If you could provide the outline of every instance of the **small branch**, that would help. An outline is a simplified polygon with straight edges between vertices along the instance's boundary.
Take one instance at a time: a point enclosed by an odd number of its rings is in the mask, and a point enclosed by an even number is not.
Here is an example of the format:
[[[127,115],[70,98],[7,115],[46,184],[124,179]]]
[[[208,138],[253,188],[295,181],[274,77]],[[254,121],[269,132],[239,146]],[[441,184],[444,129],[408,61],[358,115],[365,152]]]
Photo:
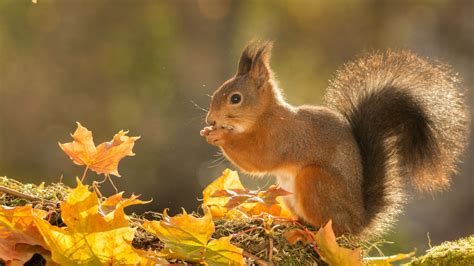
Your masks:
[[[268,259],[270,262],[274,259],[272,258],[273,256],[273,239],[270,235],[269,240],[268,255]]]
[[[233,238],[245,233],[255,230],[259,229],[263,229],[260,227],[252,227],[250,228],[249,228],[245,230],[232,234],[231,237]]]
[[[272,262],[266,261],[244,250],[243,252],[243,256],[252,259],[257,265],[264,266],[273,266],[274,264]]]
[[[3,186],[0,186],[0,192],[1,192],[12,195],[13,196],[21,198],[32,201],[41,201],[41,199],[25,194],[8,188]]]

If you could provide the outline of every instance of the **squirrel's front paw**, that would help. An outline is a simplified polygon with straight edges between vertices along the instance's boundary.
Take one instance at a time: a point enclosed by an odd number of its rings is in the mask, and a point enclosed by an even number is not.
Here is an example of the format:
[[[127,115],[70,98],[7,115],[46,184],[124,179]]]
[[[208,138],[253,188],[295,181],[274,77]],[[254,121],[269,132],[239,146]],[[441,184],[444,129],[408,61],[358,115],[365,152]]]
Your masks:
[[[207,127],[200,131],[200,135],[206,137],[207,142],[210,144],[218,146],[222,146],[225,142],[225,138],[229,131],[230,130],[223,128]]]
[[[214,127],[210,126],[204,128],[200,131],[200,135],[204,137],[207,137],[211,131],[215,130]]]

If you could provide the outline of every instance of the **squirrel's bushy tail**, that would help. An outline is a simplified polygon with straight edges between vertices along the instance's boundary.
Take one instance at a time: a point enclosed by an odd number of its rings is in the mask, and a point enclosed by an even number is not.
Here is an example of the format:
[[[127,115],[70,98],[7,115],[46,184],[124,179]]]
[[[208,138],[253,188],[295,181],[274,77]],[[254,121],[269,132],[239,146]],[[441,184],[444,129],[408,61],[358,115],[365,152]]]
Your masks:
[[[467,141],[469,119],[458,77],[447,66],[440,64],[431,64],[408,51],[400,52],[388,52],[370,55],[348,64],[340,71],[330,85],[326,95],[326,101],[329,107],[341,112],[351,124],[362,155],[364,180],[362,185],[366,214],[366,232],[372,235],[382,232],[384,228],[392,222],[405,199],[404,192],[407,181],[420,191],[437,191],[448,187],[450,177],[456,170],[456,165]]]

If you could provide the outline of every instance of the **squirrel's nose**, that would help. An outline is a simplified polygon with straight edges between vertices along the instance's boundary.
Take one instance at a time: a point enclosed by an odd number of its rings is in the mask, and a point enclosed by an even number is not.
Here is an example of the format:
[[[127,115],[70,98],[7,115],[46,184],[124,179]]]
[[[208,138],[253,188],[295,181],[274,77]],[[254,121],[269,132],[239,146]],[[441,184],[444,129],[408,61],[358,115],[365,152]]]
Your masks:
[[[214,126],[216,123],[215,119],[213,119],[213,118],[209,113],[206,118],[206,123],[211,126]]]

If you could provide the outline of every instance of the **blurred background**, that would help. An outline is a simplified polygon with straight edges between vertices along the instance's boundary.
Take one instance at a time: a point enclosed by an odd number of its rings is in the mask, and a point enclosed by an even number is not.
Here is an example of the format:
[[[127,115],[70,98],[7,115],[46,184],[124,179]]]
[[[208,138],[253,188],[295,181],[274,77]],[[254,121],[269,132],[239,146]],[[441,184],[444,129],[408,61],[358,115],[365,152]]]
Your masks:
[[[445,0],[415,1],[234,1],[227,0],[169,1],[122,0],[100,1],[91,0],[65,1],[40,0],[35,4],[28,0],[1,0],[0,5],[0,174],[26,182],[58,182],[62,174],[65,184],[74,185],[74,176],[82,174],[83,168],[73,164],[59,148],[57,142],[69,142],[78,121],[93,131],[96,144],[107,141],[120,129],[129,129],[131,135],[141,135],[134,149],[137,155],[123,160],[119,168],[122,178],[113,178],[119,190],[141,194],[144,199],[154,198],[152,203],[133,209],[139,213],[147,210],[160,211],[168,206],[174,214],[182,208],[197,210],[202,189],[228,167],[235,168],[218,156],[217,149],[207,144],[198,134],[204,123],[204,108],[208,107],[210,94],[223,82],[235,73],[239,53],[249,39],[271,39],[276,41],[272,65],[289,102],[293,104],[321,104],[328,81],[342,64],[367,51],[391,49],[410,49],[423,56],[448,62],[464,78],[468,100],[472,102],[474,46],[474,1],[449,1]],[[405,252],[417,249],[423,252],[428,246],[428,233],[432,245],[474,233],[474,218],[473,153],[471,136],[471,145],[449,191],[435,196],[414,196],[391,234],[385,238],[396,243],[384,247],[385,252]],[[258,180],[242,176],[244,183],[254,188],[273,182],[270,177]],[[108,195],[114,191],[106,182],[102,188]],[[88,181],[101,178],[90,172]]]

